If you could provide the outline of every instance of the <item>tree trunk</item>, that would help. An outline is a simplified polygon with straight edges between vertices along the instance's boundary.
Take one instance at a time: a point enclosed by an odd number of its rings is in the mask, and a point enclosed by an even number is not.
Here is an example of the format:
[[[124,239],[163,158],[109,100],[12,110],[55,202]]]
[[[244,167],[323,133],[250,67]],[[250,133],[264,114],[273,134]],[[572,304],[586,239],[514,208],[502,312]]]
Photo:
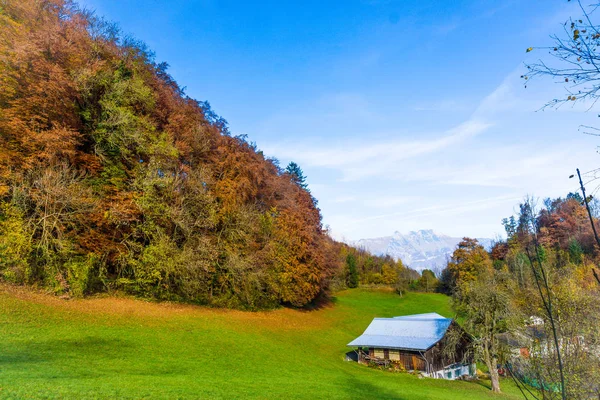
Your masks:
[[[498,376],[497,362],[496,357],[492,357],[491,360],[491,367],[489,364],[488,366],[491,382],[491,388],[492,392],[500,393],[499,374]]]
[[[492,357],[492,368],[490,371],[490,378],[492,382],[492,392],[500,393],[500,379],[498,376],[498,368],[496,368],[497,362],[496,357]]]
[[[496,357],[492,357],[489,352],[488,346],[484,346],[484,360],[489,371],[491,382],[491,388],[492,392],[500,393],[500,389],[499,378],[497,367],[497,361]]]

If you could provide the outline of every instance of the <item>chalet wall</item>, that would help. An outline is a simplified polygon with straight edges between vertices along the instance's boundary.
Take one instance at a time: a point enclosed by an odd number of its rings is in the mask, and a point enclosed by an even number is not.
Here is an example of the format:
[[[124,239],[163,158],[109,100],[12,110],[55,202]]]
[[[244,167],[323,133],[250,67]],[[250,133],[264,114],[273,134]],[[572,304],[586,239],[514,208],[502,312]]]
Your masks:
[[[466,335],[465,338],[457,347],[454,352],[454,357],[449,357],[444,354],[444,348],[447,344],[447,339],[445,336],[442,340],[425,352],[378,348],[369,348],[368,353],[370,357],[374,357],[383,360],[388,360],[399,361],[405,370],[416,370],[428,373],[441,370],[450,365],[457,363],[472,363],[472,356],[469,355],[469,340]],[[462,329],[454,321],[448,329]]]
[[[420,354],[416,353],[406,352],[400,352],[400,361],[403,366],[405,370],[411,370],[426,371],[426,365],[425,361]]]
[[[425,359],[423,357],[419,352],[414,352],[402,351],[394,349],[389,349],[369,348],[369,355],[383,360],[388,360],[399,361],[405,370],[417,370],[426,372],[427,371]]]

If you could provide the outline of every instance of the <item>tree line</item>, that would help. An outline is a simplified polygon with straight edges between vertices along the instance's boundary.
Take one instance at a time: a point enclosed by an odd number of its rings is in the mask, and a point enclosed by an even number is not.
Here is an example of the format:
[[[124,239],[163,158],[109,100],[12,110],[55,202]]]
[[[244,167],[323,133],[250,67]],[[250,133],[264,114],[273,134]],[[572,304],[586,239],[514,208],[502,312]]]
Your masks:
[[[397,260],[388,255],[380,256],[374,255],[363,249],[354,247],[344,244],[341,253],[342,257],[345,261],[345,267],[336,278],[335,283],[335,288],[356,288],[360,285],[365,286],[382,286],[394,288],[397,293],[402,295],[409,290],[416,290],[418,285],[416,285],[421,275],[418,272],[404,265],[401,260]]]
[[[457,247],[441,275],[440,289],[453,297],[454,308],[468,333],[474,338],[472,351],[487,365],[492,381],[492,390],[500,392],[499,369],[504,370],[523,392],[525,398],[597,398],[600,394],[600,386],[597,379],[600,374],[600,289],[593,270],[600,260],[600,247],[594,237],[593,228],[600,228],[596,210],[592,211],[592,225],[582,196],[572,193],[564,198],[546,199],[541,205],[531,198],[526,198],[519,206],[519,214],[502,220],[508,238],[494,244],[489,253],[474,239],[465,238]]]

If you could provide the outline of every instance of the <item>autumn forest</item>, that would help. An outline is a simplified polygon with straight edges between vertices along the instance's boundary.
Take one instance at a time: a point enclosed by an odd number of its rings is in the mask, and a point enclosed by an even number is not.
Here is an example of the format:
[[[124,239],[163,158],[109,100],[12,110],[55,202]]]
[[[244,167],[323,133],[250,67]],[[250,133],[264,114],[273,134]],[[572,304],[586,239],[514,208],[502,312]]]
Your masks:
[[[271,308],[279,304],[303,306],[326,294],[332,284],[345,286],[347,277],[346,259],[351,249],[332,240],[323,229],[317,202],[305,185],[301,168],[293,162],[286,168],[264,154],[246,138],[229,133],[226,121],[212,111],[209,104],[188,97],[167,72],[167,64],[157,64],[144,44],[120,34],[116,27],[69,2],[29,0],[3,3],[0,13],[2,27],[0,41],[2,62],[0,104],[0,274],[5,281],[41,286],[61,295],[78,296],[98,292],[118,290],[145,297],[238,308]],[[376,282],[381,279],[383,266],[386,283],[397,284],[403,265],[390,259],[370,263]]]

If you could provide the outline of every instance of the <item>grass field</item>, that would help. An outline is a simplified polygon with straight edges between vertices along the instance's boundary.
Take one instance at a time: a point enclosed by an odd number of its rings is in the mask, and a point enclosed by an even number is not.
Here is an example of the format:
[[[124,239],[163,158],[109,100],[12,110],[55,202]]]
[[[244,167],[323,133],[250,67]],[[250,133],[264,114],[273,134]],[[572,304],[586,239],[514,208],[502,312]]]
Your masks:
[[[455,382],[419,378],[409,374],[380,371],[343,360],[347,343],[362,332],[372,318],[434,311],[447,316],[451,315],[447,298],[441,295],[412,293],[402,298],[390,292],[361,289],[348,290],[337,294],[333,304],[314,311],[302,311],[287,309],[254,313],[169,304],[158,304],[124,298],[100,298],[68,301],[18,288],[0,285],[0,398],[72,398],[83,399],[106,398],[327,398],[465,399],[519,399],[517,390],[507,381],[502,382],[506,395],[492,395],[486,382]]]

